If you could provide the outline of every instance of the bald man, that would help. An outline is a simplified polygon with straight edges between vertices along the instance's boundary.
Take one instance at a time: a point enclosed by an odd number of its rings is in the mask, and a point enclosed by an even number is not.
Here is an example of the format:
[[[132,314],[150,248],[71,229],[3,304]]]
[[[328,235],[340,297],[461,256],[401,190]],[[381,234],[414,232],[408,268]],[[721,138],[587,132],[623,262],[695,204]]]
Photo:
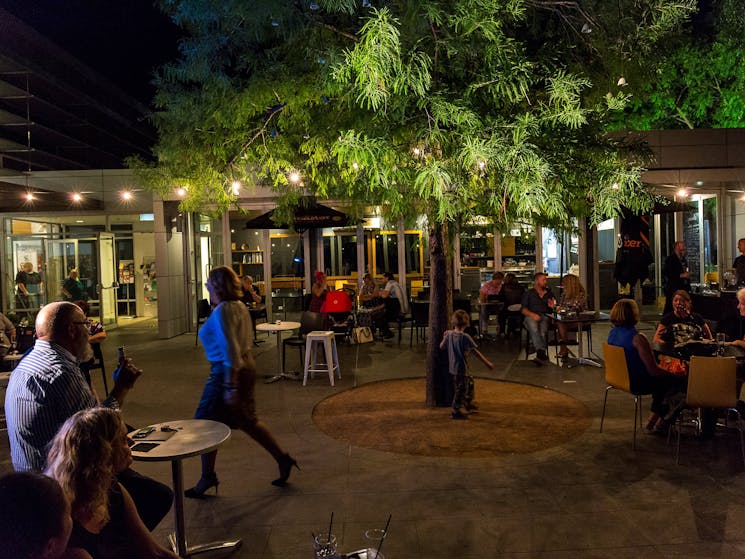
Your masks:
[[[79,362],[86,353],[89,342],[89,332],[86,317],[79,307],[69,302],[56,302],[44,306],[37,315],[36,326],[37,339],[33,348],[18,364],[11,376],[6,393],[5,408],[12,463],[16,471],[43,471],[46,466],[48,446],[63,423],[78,411],[100,405],[117,409],[122,405],[141,372],[127,360],[120,372],[109,397],[101,404],[79,368]],[[137,474],[129,470],[118,479],[130,492],[145,524],[152,530],[169,510],[172,496],[170,488]]]

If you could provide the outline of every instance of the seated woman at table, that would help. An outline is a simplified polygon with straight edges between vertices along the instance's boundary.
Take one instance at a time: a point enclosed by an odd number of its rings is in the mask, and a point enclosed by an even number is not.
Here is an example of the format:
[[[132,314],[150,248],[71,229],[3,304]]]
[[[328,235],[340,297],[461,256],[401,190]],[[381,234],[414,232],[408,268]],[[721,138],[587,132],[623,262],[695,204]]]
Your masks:
[[[563,276],[561,284],[562,292],[560,301],[558,307],[562,312],[579,313],[586,309],[587,301],[586,291],[576,275],[570,274]],[[557,323],[560,348],[558,356],[563,359],[567,359],[569,351],[567,346],[568,332],[577,330],[577,323],[562,321]]]
[[[670,414],[671,410],[666,400],[669,394],[685,392],[685,377],[678,377],[659,367],[654,356],[651,346],[646,336],[638,331],[636,327],[640,317],[638,307],[635,301],[630,299],[621,299],[615,303],[610,314],[610,320],[613,326],[608,337],[608,344],[624,348],[629,374],[631,392],[652,394],[651,412],[647,424],[647,429],[659,434],[665,434],[674,418]]]
[[[674,345],[695,340],[712,339],[711,331],[702,316],[692,311],[692,303],[690,295],[685,290],[679,290],[674,293],[672,301],[673,311],[663,316],[654,335],[653,342],[660,344]],[[663,356],[659,365],[668,371],[678,374],[685,374],[688,366],[680,360],[673,357]]]
[[[70,501],[73,527],[68,546],[83,549],[96,559],[128,559],[132,557],[147,559],[171,558],[176,559],[176,555],[159,545],[145,526],[138,514],[131,496],[123,486],[116,481],[115,475],[129,467],[132,461],[126,427],[118,412],[109,408],[90,408],[77,412],[65,422],[51,443],[46,474],[57,481]]]
[[[510,272],[504,276],[503,297],[504,306],[499,314],[498,318],[500,333],[503,333],[505,338],[509,338],[511,331],[519,331],[523,321],[523,317],[521,311],[521,305],[522,297],[525,291],[525,287],[520,284],[515,274]]]
[[[379,287],[374,281],[370,273],[366,273],[363,277],[363,284],[360,291],[359,297],[361,310],[358,313],[358,321],[361,326],[373,326],[381,331],[384,338],[389,339],[395,336],[390,329],[388,322],[385,315],[385,306],[381,297]],[[364,320],[369,320],[369,324],[363,324]]]
[[[311,287],[311,293],[312,297],[309,306],[309,311],[319,313],[323,305],[326,296],[329,290],[328,288],[326,275],[321,271],[316,271],[314,275],[315,280]]]

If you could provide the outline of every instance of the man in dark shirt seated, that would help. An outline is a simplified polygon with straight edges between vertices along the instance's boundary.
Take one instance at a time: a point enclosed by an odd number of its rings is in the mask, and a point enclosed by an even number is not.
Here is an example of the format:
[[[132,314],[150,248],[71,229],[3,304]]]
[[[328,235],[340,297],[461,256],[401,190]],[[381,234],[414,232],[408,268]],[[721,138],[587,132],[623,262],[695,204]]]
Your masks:
[[[79,369],[79,361],[85,355],[89,342],[88,322],[81,308],[69,302],[56,302],[44,306],[38,314],[36,321],[37,340],[33,348],[18,364],[10,378],[6,393],[5,408],[12,463],[16,471],[43,471],[46,466],[47,451],[50,443],[63,423],[78,411],[100,405],[117,409],[124,403],[127,395],[142,372],[126,360],[115,376],[115,384],[108,398],[101,405]],[[141,518],[149,530],[153,530],[170,509],[173,495],[168,486],[128,469],[117,475],[117,479],[131,494]]]
[[[549,319],[547,315],[555,305],[555,299],[548,286],[548,279],[545,273],[539,272],[534,275],[534,287],[528,290],[523,294],[521,311],[525,318],[525,324],[536,352],[536,364],[542,364],[548,360],[547,348],[548,342]]]

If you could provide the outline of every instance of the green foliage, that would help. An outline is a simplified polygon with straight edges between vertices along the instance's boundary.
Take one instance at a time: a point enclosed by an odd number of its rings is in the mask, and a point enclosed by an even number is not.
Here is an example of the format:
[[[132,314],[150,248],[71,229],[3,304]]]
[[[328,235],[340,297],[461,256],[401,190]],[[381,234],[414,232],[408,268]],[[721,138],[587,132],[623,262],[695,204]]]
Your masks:
[[[618,114],[614,127],[639,129],[700,128],[735,128],[745,126],[745,51],[741,40],[745,32],[745,17],[740,0],[722,0],[712,3],[713,11],[698,19],[697,24],[689,26],[672,41],[666,44],[656,53],[659,63],[653,67],[641,66],[637,74],[628,80],[631,97],[626,111]]]
[[[618,67],[642,57],[671,33],[690,12],[692,0],[670,3],[663,0],[621,0],[616,11],[602,2],[546,2],[538,0],[395,0],[365,8],[362,1],[318,0],[314,2],[167,0],[163,8],[192,35],[181,46],[181,59],[159,71],[155,122],[160,134],[155,168],[133,162],[153,189],[187,186],[186,211],[211,206],[221,212],[236,201],[231,182],[272,187],[279,198],[280,213],[290,210],[306,193],[348,201],[357,209],[363,204],[381,204],[389,217],[425,212],[437,221],[453,221],[484,214],[501,227],[520,219],[561,226],[577,215],[596,221],[617,213],[622,205],[643,209],[652,204],[640,181],[641,167],[629,165],[629,147],[605,136],[613,114],[626,108],[628,93],[607,87],[617,79]],[[303,178],[299,183],[289,179],[294,171]],[[739,100],[729,96],[726,101],[734,107]],[[594,32],[580,31],[586,23]]]

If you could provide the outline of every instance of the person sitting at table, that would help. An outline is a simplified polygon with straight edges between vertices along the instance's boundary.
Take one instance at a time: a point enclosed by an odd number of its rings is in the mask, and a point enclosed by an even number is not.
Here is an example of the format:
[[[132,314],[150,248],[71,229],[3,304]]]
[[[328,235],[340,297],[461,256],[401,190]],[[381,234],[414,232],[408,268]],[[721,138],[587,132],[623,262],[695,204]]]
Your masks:
[[[633,299],[621,299],[615,303],[610,314],[610,321],[613,325],[607,340],[608,344],[624,348],[629,376],[631,393],[651,393],[652,397],[651,411],[646,428],[656,434],[665,434],[673,420],[672,411],[666,400],[669,394],[685,392],[686,379],[669,373],[658,365],[647,337],[635,328],[640,319],[639,308]]]
[[[504,301],[504,289],[503,280],[504,276],[502,272],[497,271],[492,274],[492,278],[481,286],[479,293],[479,300],[481,304],[479,315],[479,322],[480,332],[482,336],[487,336],[488,330],[489,315],[494,307],[485,304],[490,301]]]
[[[264,448],[276,460],[280,476],[271,483],[277,486],[285,486],[293,467],[298,467],[296,461],[282,449],[268,428],[256,417],[255,388],[256,367],[252,351],[253,339],[253,330],[247,307],[240,302],[241,293],[240,282],[231,267],[220,266],[210,271],[206,284],[214,310],[198,332],[210,365],[210,372],[194,418],[220,421],[233,428],[240,428]],[[202,498],[207,490],[220,485],[215,470],[217,450],[201,455],[202,472],[197,484],[183,493],[190,498]]]
[[[100,344],[107,336],[103,326],[100,322],[89,319],[90,308],[87,302],[82,300],[78,300],[73,303],[83,311],[86,318],[87,324],[89,331],[89,345],[79,364],[81,371],[85,376],[89,386],[92,386],[90,374],[90,370],[95,361],[94,350],[94,344],[100,346]]]
[[[499,314],[498,321],[501,335],[508,339],[512,330],[519,330],[523,321],[523,317],[521,311],[521,305],[522,299],[525,289],[519,282],[515,274],[510,272],[504,276],[503,297],[504,306]]]
[[[98,407],[81,410],[66,420],[53,440],[48,454],[46,474],[59,483],[70,502],[73,524],[69,546],[83,549],[96,559],[128,559],[135,556],[141,559],[178,558],[175,554],[159,545],[145,526],[128,491],[117,481],[116,476],[131,465],[132,459],[127,429],[119,413],[109,408]]]
[[[12,346],[14,345],[16,336],[16,329],[13,324],[4,314],[0,313],[0,360],[9,353]]]
[[[706,339],[711,340],[713,336],[703,317],[697,313],[692,312],[692,301],[689,293],[684,290],[678,290],[673,294],[672,301],[673,311],[663,316],[655,332],[653,342],[660,344],[676,345],[691,341]],[[660,363],[661,367],[673,373],[682,374],[687,374],[687,364],[679,359],[667,356],[663,356]]]
[[[311,287],[311,295],[312,295],[308,310],[312,312],[320,313],[326,296],[328,292],[327,276],[321,271],[316,271],[314,275],[314,282]]]
[[[587,300],[586,292],[579,279],[576,275],[568,274],[562,278],[561,286],[562,292],[558,307],[563,312],[573,313],[577,314],[586,310]],[[577,323],[561,321],[556,323],[559,335],[559,343],[560,347],[558,356],[563,359],[567,359],[569,351],[567,345],[569,331],[577,331]]]
[[[31,472],[16,472],[0,477],[0,559],[91,559],[90,555],[82,549],[68,547],[72,526],[70,511],[70,504],[60,486],[56,481],[39,473]]]
[[[386,312],[386,320],[393,321],[397,320],[400,316],[408,311],[408,306],[403,289],[399,283],[395,281],[393,272],[385,272],[383,275],[386,280],[386,284],[380,294],[385,304]]]
[[[363,324],[365,318],[360,321],[360,326],[372,326],[378,329],[382,332],[384,339],[394,338],[394,334],[390,329],[388,322],[386,318],[385,305],[380,295],[379,287],[374,281],[370,273],[366,273],[363,277],[363,284],[360,290],[359,298],[361,308],[365,309],[365,312],[358,312],[359,317],[368,317],[369,324]]]
[[[548,361],[547,347],[548,342],[549,319],[548,314],[555,305],[555,298],[548,286],[547,275],[541,271],[534,275],[534,287],[525,292],[522,299],[521,311],[525,319],[525,324],[536,353],[535,364],[540,365]]]
[[[253,280],[252,276],[248,275],[244,275],[242,278],[242,284],[243,296],[241,297],[241,301],[248,306],[250,306],[255,303],[258,304],[262,302],[262,298],[255,290],[253,284]]]

